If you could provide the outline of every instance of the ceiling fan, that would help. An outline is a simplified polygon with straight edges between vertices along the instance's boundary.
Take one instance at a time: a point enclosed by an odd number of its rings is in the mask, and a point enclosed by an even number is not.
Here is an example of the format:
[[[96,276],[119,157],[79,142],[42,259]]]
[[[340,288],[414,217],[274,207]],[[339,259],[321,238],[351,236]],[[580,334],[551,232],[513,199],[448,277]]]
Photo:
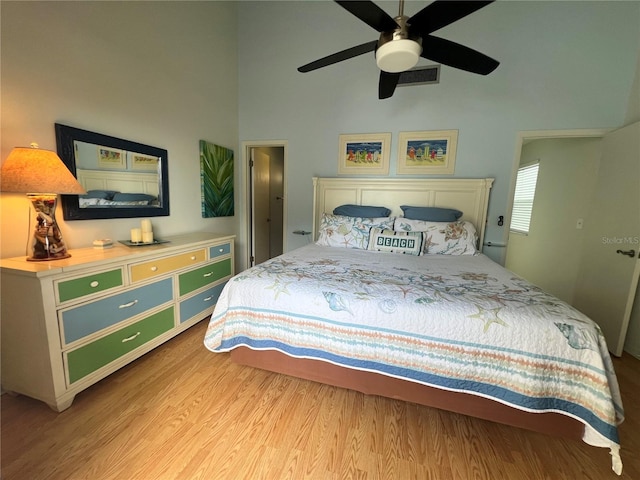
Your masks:
[[[487,75],[497,68],[499,62],[479,52],[457,43],[431,35],[431,33],[469,15],[495,1],[462,1],[436,0],[421,10],[410,18],[404,15],[404,0],[399,0],[399,14],[394,19],[370,0],[347,1],[335,0],[342,7],[380,33],[379,39],[355,46],[322,58],[298,68],[298,71],[305,73],[374,51],[377,64],[380,69],[379,98],[384,99],[392,96],[398,83],[401,73],[414,67],[421,57],[459,69],[483,75]]]

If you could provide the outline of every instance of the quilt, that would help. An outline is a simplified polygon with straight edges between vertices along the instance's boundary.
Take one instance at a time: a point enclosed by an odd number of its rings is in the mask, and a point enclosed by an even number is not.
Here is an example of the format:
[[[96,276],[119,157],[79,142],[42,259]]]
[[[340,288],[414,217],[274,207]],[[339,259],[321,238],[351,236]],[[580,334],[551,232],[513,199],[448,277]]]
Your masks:
[[[445,255],[415,256],[322,246],[311,244],[239,273],[227,283],[212,314],[204,340],[205,346],[213,352],[229,351],[240,345],[258,350],[274,349],[293,357],[316,359],[349,368],[375,372],[447,390],[482,396],[528,412],[556,412],[575,418],[585,425],[584,441],[592,445],[610,448],[614,471],[621,473],[617,427],[624,419],[622,402],[614,370],[603,335],[597,324],[572,307],[500,266],[484,255],[462,256]]]

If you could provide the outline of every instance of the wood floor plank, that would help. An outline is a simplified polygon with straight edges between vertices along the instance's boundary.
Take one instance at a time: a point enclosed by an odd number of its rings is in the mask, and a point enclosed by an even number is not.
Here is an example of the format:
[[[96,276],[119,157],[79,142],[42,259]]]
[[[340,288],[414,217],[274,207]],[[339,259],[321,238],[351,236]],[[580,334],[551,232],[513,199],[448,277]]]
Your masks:
[[[624,472],[620,478],[611,471],[608,451],[578,442],[556,438],[448,412],[306,381],[233,364],[227,354],[211,354],[202,344],[207,322],[202,322],[78,395],[71,408],[59,414],[52,411],[43,403],[21,396],[1,396],[1,472],[3,480],[130,480],[323,479],[432,479],[436,480],[473,479],[640,479],[640,361],[627,355],[614,361],[625,405],[626,420],[620,427]]]

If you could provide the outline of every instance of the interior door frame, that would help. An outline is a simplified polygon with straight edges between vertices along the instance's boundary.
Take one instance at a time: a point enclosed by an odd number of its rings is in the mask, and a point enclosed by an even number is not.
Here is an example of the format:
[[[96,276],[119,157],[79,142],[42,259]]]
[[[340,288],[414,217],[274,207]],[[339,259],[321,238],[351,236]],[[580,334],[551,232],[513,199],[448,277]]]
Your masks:
[[[505,264],[510,230],[509,227],[511,220],[518,168],[519,168],[521,160],[523,146],[527,141],[547,139],[594,138],[602,138],[608,133],[614,130],[614,128],[602,128],[598,129],[578,129],[556,130],[542,130],[520,131],[517,134],[514,157],[512,168],[510,185],[504,225],[503,242],[506,247],[502,253],[501,264]]]
[[[285,140],[254,140],[250,141],[243,141],[241,144],[243,171],[243,180],[245,207],[245,236],[246,240],[245,259],[244,269],[251,267],[251,259],[253,247],[252,202],[252,182],[250,161],[252,148],[268,147],[279,147],[283,148],[283,218],[282,231],[283,251],[287,250],[287,220],[288,190],[287,186],[288,178],[287,172],[288,156],[288,142]]]

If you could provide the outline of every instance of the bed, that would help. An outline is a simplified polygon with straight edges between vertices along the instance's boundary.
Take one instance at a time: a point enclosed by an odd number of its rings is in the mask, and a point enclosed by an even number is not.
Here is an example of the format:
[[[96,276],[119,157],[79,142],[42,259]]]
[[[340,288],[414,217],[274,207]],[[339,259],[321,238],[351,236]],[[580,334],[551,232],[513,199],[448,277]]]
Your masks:
[[[140,206],[158,206],[159,189],[158,174],[149,172],[116,171],[77,169],[76,174],[79,182],[87,192],[87,194],[78,196],[79,208],[104,208]]]
[[[549,434],[581,439],[590,445],[610,448],[613,471],[622,473],[617,427],[623,420],[623,409],[615,374],[603,335],[597,325],[578,311],[496,264],[476,249],[483,243],[491,179],[351,179],[314,178],[313,242],[234,276],[226,285],[213,312],[203,343],[212,352],[231,352],[231,359],[238,363],[363,392],[409,401]],[[386,207],[384,212],[369,207]]]

